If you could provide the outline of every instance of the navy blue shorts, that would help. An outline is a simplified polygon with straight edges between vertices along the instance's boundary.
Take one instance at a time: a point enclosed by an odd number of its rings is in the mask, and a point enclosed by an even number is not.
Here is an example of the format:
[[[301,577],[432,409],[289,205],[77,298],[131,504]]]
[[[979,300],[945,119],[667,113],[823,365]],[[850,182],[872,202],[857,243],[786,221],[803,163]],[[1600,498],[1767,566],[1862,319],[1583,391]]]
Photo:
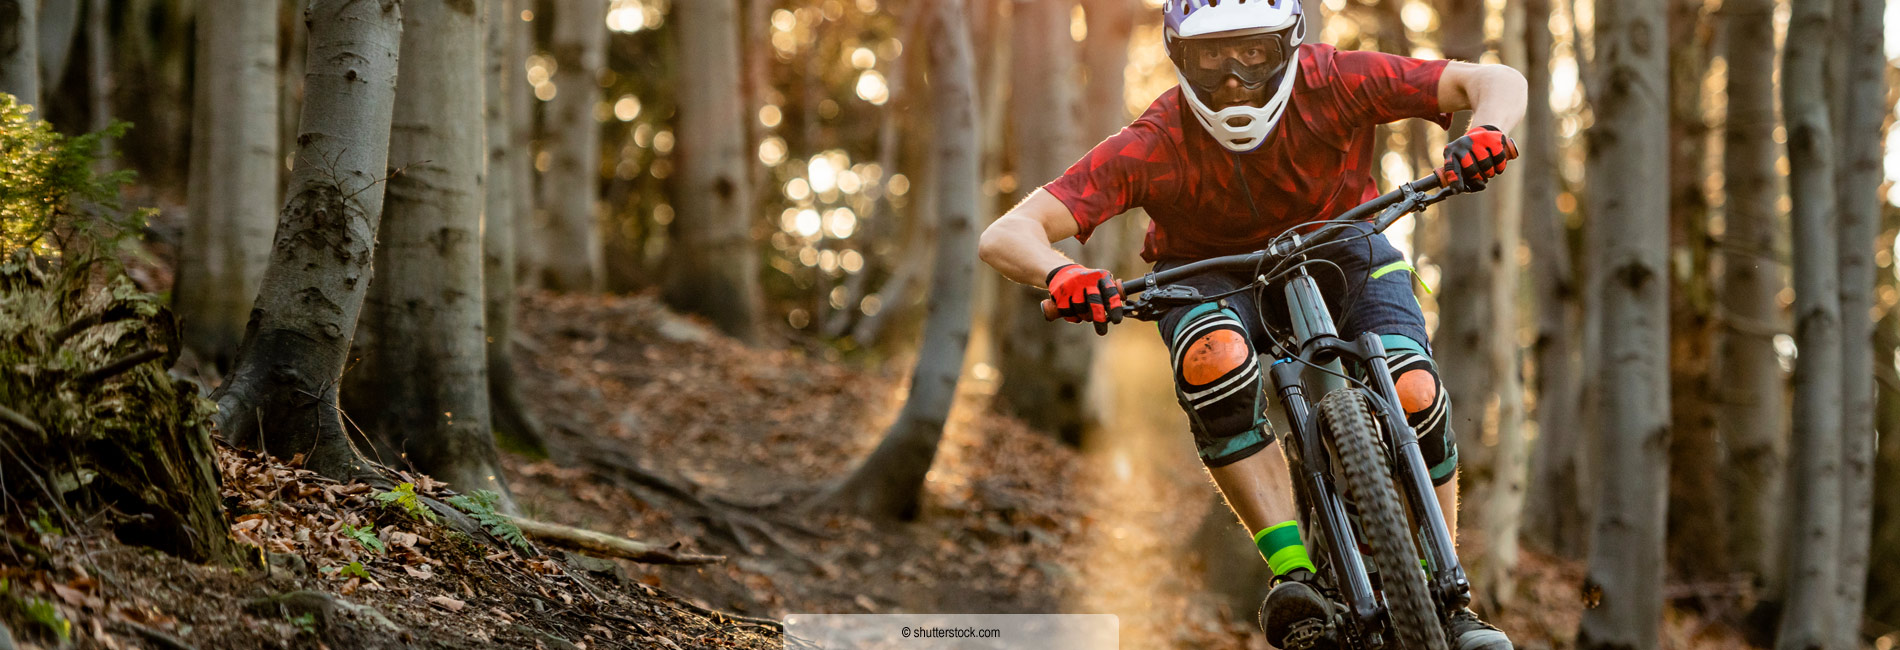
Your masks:
[[[1412,288],[1414,270],[1383,233],[1366,238],[1328,245],[1308,258],[1328,260],[1333,264],[1310,264],[1306,271],[1315,278],[1342,339],[1351,340],[1365,332],[1409,337],[1430,351],[1422,310]],[[1266,323],[1281,333],[1291,332],[1285,306],[1283,283],[1275,283],[1262,292],[1248,290],[1223,299],[1244,325],[1257,351],[1271,351],[1272,341],[1268,329],[1262,327],[1260,301],[1264,298]],[[1245,285],[1250,281],[1250,272],[1204,274],[1176,283],[1196,287],[1204,296],[1224,293]],[[1165,342],[1172,346],[1171,336],[1189,309],[1179,308],[1164,316],[1158,324]],[[1155,272],[1178,267],[1191,259],[1156,263]]]

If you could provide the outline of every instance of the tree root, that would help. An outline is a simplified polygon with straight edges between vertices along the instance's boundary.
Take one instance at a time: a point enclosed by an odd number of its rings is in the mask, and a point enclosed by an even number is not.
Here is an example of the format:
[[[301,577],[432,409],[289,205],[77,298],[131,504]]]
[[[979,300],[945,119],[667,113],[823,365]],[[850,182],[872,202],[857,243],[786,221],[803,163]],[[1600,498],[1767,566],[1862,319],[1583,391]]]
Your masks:
[[[651,564],[682,565],[701,565],[725,561],[725,556],[679,552],[673,548],[579,528],[515,517],[510,518],[526,535],[549,544]]]
[[[760,555],[766,545],[778,548],[789,557],[811,563],[775,532],[780,529],[792,531],[813,538],[830,537],[826,533],[801,523],[783,518],[772,504],[742,504],[705,494],[704,488],[687,480],[666,477],[643,467],[622,452],[597,445],[587,445],[583,459],[595,473],[627,488],[651,492],[686,505],[695,510],[694,517],[703,523],[716,538],[749,555]]]

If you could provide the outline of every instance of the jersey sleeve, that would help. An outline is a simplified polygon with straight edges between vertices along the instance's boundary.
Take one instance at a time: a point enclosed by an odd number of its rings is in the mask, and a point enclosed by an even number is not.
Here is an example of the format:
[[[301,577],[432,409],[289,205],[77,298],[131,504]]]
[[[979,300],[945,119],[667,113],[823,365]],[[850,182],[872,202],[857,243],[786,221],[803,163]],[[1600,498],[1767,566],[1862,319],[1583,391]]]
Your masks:
[[[1438,83],[1449,61],[1443,60],[1424,60],[1377,52],[1357,51],[1339,51],[1333,57],[1335,101],[1344,118],[1351,123],[1366,125],[1387,123],[1409,118],[1421,118],[1437,123],[1443,128],[1449,128],[1451,115],[1440,111],[1438,99]]]
[[[1156,182],[1164,180],[1155,176],[1154,172],[1165,167],[1165,143],[1158,132],[1138,122],[1125,128],[1097,145],[1059,177],[1041,188],[1066,205],[1078,226],[1077,240],[1086,243],[1096,226],[1126,211],[1144,205],[1156,191]]]

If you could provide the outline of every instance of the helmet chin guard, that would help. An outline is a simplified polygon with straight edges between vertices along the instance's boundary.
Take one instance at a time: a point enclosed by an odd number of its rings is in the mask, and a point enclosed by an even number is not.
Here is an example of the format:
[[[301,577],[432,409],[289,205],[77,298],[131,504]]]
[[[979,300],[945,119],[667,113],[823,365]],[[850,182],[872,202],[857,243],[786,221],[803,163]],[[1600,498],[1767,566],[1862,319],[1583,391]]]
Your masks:
[[[1274,129],[1284,113],[1298,74],[1299,54],[1296,50],[1286,69],[1280,76],[1278,87],[1264,105],[1258,108],[1248,105],[1231,107],[1216,111],[1206,104],[1181,73],[1177,70],[1182,95],[1198,121],[1207,132],[1227,150],[1237,153],[1247,153],[1258,149]]]

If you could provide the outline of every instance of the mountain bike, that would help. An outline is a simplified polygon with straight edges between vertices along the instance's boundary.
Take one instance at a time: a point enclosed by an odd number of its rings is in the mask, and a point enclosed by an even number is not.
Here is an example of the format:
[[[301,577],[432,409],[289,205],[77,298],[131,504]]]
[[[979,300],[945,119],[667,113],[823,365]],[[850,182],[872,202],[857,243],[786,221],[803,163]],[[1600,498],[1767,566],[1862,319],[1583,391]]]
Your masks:
[[[1332,263],[1308,257],[1328,247],[1348,245],[1383,231],[1399,219],[1459,194],[1439,174],[1406,184],[1336,217],[1284,232],[1261,251],[1197,261],[1124,282],[1125,316],[1153,322],[1172,310],[1216,301],[1237,291],[1208,296],[1193,287],[1171,283],[1209,272],[1250,272],[1254,280],[1246,287],[1283,300],[1290,326],[1274,331],[1271,349],[1259,353],[1290,429],[1282,439],[1301,515],[1304,540],[1317,562],[1320,592],[1339,605],[1329,621],[1307,623],[1289,639],[1289,650],[1308,648],[1327,638],[1339,647],[1360,650],[1445,650],[1444,615],[1469,604],[1469,582],[1458,558],[1415,433],[1406,420],[1388,366],[1386,349],[1377,334],[1365,333],[1350,341],[1341,338],[1309,267]],[[1044,316],[1055,318],[1054,303],[1044,300]]]

